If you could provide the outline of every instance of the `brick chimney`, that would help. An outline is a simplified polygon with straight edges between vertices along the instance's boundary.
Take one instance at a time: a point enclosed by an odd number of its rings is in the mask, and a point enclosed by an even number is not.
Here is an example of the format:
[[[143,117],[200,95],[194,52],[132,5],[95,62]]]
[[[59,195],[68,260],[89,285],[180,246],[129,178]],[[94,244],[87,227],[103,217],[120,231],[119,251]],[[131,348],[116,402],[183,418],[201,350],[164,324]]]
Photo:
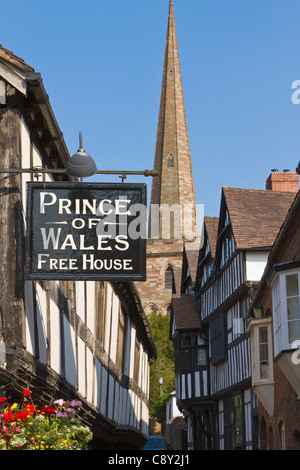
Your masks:
[[[298,193],[299,189],[299,175],[296,173],[290,172],[290,170],[283,170],[283,172],[279,172],[277,169],[273,169],[271,173],[266,182],[266,189],[269,190],[287,192],[291,192]]]

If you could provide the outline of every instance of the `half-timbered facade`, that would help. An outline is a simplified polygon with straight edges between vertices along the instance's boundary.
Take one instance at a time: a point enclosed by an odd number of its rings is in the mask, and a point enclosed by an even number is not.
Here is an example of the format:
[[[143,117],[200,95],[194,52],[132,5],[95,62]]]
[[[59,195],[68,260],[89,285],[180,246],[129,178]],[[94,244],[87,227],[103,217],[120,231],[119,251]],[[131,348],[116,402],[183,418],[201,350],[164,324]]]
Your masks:
[[[299,356],[300,334],[300,238],[300,194],[299,191],[277,237],[269,257],[267,265],[249,310],[250,319],[248,327],[251,340],[252,368],[252,386],[259,400],[259,424],[260,450],[300,450],[300,405],[299,401],[300,389],[300,365]]]
[[[150,362],[157,356],[147,320],[142,309],[136,288],[132,282],[68,281],[27,281],[24,274],[25,254],[27,181],[69,181],[67,175],[54,171],[58,168],[65,168],[69,158],[69,154],[46,93],[40,74],[9,50],[0,47],[0,182],[1,204],[0,245],[1,260],[0,267],[0,394],[17,401],[23,388],[30,388],[34,398],[43,402],[59,398],[81,398],[94,436],[93,446],[104,449],[141,448],[147,440],[148,428],[149,371]],[[9,173],[4,169],[35,169],[22,173]]]
[[[218,449],[256,449],[258,445],[257,426],[257,399],[251,387],[251,373],[250,340],[246,329],[248,308],[267,261],[268,254],[295,195],[294,193],[266,190],[238,189],[223,187],[222,194],[214,266],[214,273],[203,283],[200,276],[197,296],[200,302],[200,317],[203,325],[207,325],[209,340],[210,388],[211,400],[217,404],[218,414]]]
[[[176,400],[178,408],[182,411],[186,418],[187,424],[187,450],[193,450],[210,449],[214,448],[212,440],[216,433],[212,428],[215,422],[212,418],[213,414],[213,410],[211,409],[208,352],[207,336],[205,331],[201,329],[198,310],[191,295],[173,296],[171,318],[170,337],[173,341],[175,353],[175,382]]]
[[[219,218],[204,218],[203,242],[200,250],[194,296],[182,296],[180,300],[174,296],[173,301],[174,319],[172,325],[172,331],[174,346],[179,358],[174,366],[178,383],[176,389],[177,401],[180,409],[186,413],[191,423],[189,440],[190,448],[199,449],[258,449],[258,412],[257,397],[252,388],[251,350],[249,333],[247,329],[247,315],[250,304],[265,268],[270,251],[280,228],[295,197],[295,187],[288,192],[278,190],[252,190],[223,187]],[[202,337],[202,345],[207,348],[206,361],[196,379],[195,374],[198,364],[190,358],[189,370],[185,370],[186,343],[180,342],[180,336],[187,341],[189,334],[190,357],[200,357],[193,353],[200,343],[195,338]],[[193,318],[194,330],[187,331],[189,322]],[[180,307],[180,302],[184,303],[184,308]],[[196,419],[197,414],[203,419]],[[198,330],[195,324],[199,321]]]

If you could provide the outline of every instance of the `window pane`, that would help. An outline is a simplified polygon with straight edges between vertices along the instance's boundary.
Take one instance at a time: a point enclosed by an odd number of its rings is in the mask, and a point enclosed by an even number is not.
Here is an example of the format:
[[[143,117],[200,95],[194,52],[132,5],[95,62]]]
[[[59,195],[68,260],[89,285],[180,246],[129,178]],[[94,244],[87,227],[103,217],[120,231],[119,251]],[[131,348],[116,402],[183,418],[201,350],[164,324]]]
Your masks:
[[[268,331],[266,326],[264,327],[260,327],[259,330],[259,343],[267,343],[268,341]]]
[[[190,334],[188,333],[184,334],[182,334],[181,337],[181,347],[186,347],[191,345],[190,342]]]
[[[286,277],[286,283],[287,295],[288,297],[292,296],[296,296],[299,294],[298,283],[298,276],[297,274],[293,274]]]
[[[195,350],[196,360],[196,366],[203,366],[207,365],[206,356],[206,350],[202,348],[201,349],[197,349]]]
[[[293,343],[295,341],[300,339],[300,335],[299,330],[300,323],[299,320],[297,321],[292,321],[288,323],[289,335],[289,343]]]
[[[165,290],[168,291],[172,291],[173,289],[173,272],[172,268],[169,267],[166,271],[165,274]]]
[[[287,299],[288,316],[288,320],[291,320],[299,318],[299,299],[298,297],[295,297]]]
[[[190,350],[186,349],[181,351],[181,369],[187,369],[191,368],[191,354]]]
[[[204,339],[199,333],[195,333],[193,336],[193,345],[197,346],[198,345],[203,345],[205,344],[205,340]]]
[[[235,420],[235,444],[238,445],[242,445],[244,440],[243,423],[243,415],[242,398],[241,394],[234,396]]]
[[[268,328],[265,326],[259,328],[259,369],[260,377],[261,379],[270,377],[269,376],[269,367],[268,346]]]

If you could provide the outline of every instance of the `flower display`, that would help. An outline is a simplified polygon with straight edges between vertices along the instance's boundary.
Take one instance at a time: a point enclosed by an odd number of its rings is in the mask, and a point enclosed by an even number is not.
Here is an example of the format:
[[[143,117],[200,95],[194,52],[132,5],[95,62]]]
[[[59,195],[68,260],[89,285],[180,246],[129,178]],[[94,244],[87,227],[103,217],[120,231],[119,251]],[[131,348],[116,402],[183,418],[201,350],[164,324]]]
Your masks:
[[[6,397],[0,397],[0,450],[87,450],[93,435],[89,427],[83,424],[82,419],[78,414],[81,410],[82,402],[78,400],[66,401],[62,399],[54,401],[53,405],[43,405],[38,407],[31,402],[31,392],[27,390],[22,391],[23,399],[20,406],[16,403],[10,404]]]

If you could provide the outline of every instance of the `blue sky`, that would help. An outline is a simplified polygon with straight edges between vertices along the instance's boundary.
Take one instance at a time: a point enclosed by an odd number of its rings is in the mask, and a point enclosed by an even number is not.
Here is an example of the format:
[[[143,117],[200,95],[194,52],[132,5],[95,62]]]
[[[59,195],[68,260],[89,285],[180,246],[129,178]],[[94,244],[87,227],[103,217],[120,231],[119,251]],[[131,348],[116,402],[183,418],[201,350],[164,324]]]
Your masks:
[[[295,170],[300,158],[300,106],[292,103],[292,82],[300,79],[300,0],[174,0],[174,8],[196,192],[197,204],[204,204],[205,215],[218,216],[222,186],[264,189],[266,179],[272,168]],[[30,64],[41,74],[55,114],[71,155],[78,149],[78,132],[82,131],[85,150],[93,156],[100,170],[145,170],[153,167],[169,0],[84,0],[50,0],[16,0],[12,3],[1,0],[0,43]],[[127,182],[147,182],[150,195],[151,179],[135,177],[127,178]],[[93,181],[119,181],[118,177],[97,176],[92,177]]]

